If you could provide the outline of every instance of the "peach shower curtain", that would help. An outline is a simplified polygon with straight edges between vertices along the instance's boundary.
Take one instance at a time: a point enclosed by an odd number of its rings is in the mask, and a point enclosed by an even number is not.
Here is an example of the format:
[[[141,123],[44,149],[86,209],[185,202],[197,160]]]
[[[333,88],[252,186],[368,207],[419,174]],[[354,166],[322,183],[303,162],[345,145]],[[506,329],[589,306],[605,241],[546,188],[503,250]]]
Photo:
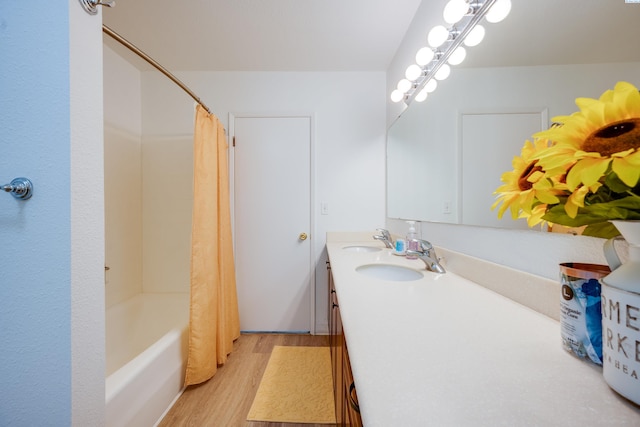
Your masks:
[[[214,115],[208,113],[201,105],[197,105],[194,136],[194,198],[192,226],[190,317],[187,367],[184,386],[201,383],[211,378],[217,372],[217,365],[225,363],[240,332],[231,229],[227,151],[228,147],[222,125]]]

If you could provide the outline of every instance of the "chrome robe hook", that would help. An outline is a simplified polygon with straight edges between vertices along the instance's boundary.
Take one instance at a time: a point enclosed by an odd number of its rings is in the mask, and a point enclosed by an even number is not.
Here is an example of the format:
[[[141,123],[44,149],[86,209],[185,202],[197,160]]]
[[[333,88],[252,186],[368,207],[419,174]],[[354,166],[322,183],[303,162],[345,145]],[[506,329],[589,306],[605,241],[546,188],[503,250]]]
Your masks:
[[[114,7],[115,5],[115,0],[78,0],[86,12],[92,15],[97,15],[97,6]]]
[[[25,200],[29,199],[32,195],[33,191],[33,186],[31,181],[26,178],[20,177],[12,180],[10,184],[6,184],[0,187],[0,189],[4,191],[12,194],[16,199]]]

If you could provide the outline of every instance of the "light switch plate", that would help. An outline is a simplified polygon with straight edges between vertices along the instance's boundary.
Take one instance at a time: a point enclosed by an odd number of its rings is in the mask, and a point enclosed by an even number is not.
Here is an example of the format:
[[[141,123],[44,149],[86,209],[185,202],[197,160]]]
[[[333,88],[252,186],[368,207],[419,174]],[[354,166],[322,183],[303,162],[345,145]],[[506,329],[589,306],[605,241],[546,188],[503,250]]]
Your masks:
[[[321,214],[324,215],[328,215],[328,203],[326,202],[321,202]]]

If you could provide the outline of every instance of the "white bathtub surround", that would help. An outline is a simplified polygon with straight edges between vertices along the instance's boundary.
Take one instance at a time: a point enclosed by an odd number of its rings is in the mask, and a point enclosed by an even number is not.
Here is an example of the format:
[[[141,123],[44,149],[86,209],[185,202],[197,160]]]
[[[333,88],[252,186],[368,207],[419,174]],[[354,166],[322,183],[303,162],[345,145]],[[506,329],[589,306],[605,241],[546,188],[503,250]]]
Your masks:
[[[606,423],[617,426],[636,425],[640,422],[640,409],[621,398],[606,385],[599,367],[576,358],[561,349],[559,322],[454,273],[456,261],[450,254],[445,254],[448,272],[442,275],[425,271],[423,262],[392,255],[387,248],[373,253],[344,251],[341,247],[349,245],[383,246],[369,237],[372,233],[362,234],[360,240],[347,240],[339,233],[327,233],[327,246],[363,420],[368,427],[398,425],[410,427],[430,424],[444,426],[545,425],[600,426]],[[355,271],[356,266],[372,263],[386,263],[411,267],[423,271],[424,279],[406,282],[391,282],[370,278]],[[515,289],[523,283],[513,271],[505,279]],[[525,277],[523,282],[531,284],[526,293],[535,294],[534,279]],[[559,296],[553,296],[557,308]]]
[[[186,356],[189,304],[189,293],[178,294],[141,294],[108,309],[106,313],[106,355],[107,371],[105,400],[106,401],[106,426],[150,426],[157,422],[177,397],[182,392],[186,362]]]

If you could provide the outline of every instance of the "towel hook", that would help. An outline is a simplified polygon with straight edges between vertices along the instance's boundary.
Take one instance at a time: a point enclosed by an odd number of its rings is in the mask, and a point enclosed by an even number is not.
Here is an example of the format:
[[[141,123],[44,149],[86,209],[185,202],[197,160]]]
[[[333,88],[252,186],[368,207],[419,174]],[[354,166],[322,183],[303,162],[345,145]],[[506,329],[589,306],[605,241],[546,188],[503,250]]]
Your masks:
[[[114,7],[116,3],[115,4],[115,0],[79,0],[81,5],[87,13],[93,15],[97,15],[97,6]]]
[[[32,195],[33,191],[33,186],[31,181],[26,178],[20,177],[12,180],[10,184],[7,184],[0,186],[0,189],[4,191],[12,194],[16,199],[25,200],[29,199]]]

